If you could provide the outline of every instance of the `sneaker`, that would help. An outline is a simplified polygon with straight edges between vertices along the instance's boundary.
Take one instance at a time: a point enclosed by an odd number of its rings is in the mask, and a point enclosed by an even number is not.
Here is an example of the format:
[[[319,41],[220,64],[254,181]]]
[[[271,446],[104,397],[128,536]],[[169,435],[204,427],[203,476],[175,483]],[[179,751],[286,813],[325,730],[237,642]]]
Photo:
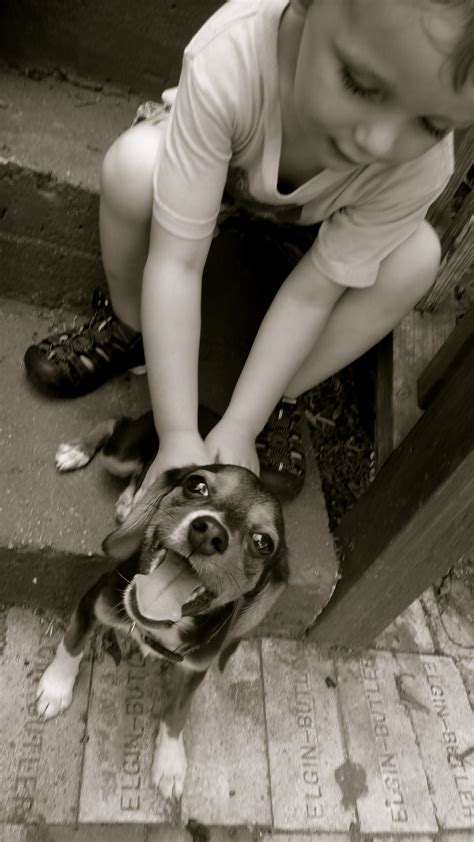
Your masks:
[[[141,333],[134,331],[117,319],[113,312],[109,301],[101,290],[95,290],[92,299],[93,315],[88,322],[61,332],[54,333],[35,345],[30,346],[25,353],[24,360],[27,375],[32,383],[42,391],[60,397],[74,397],[91,392],[108,379],[129,369],[144,366],[144,355]]]
[[[278,404],[256,441],[256,445],[260,463],[260,476],[265,485],[274,492],[276,496],[283,500],[288,500],[297,496],[303,488],[306,467],[303,446],[303,417],[299,409],[297,400],[283,398]]]

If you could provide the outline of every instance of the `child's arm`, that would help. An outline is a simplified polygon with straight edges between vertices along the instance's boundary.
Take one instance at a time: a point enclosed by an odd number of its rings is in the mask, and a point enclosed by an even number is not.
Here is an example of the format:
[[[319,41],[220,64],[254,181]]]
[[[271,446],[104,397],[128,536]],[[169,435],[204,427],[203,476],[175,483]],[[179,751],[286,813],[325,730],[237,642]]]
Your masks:
[[[202,272],[213,235],[201,240],[189,240],[174,236],[152,220],[150,246],[143,279],[142,300],[142,326],[149,386],[156,428],[160,439],[159,453],[146,479],[145,485],[149,485],[160,472],[169,468],[192,463],[205,464],[211,461],[197,428],[197,380],[200,325]]]
[[[255,438],[262,429],[274,407],[316,343],[335,304],[346,288],[331,281],[316,269],[308,252],[291,273],[276,296],[263,321],[224,417],[208,436],[206,442],[211,454],[220,461],[243,465],[258,472],[258,461],[255,449]]]

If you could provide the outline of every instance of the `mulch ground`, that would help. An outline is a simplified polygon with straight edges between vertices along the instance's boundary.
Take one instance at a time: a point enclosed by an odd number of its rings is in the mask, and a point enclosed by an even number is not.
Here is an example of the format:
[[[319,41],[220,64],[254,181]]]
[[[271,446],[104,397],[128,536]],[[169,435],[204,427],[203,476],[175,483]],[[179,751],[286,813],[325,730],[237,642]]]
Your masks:
[[[320,473],[328,513],[330,529],[333,531],[342,516],[366,489],[374,475],[375,376],[375,356],[373,351],[305,394],[306,417],[309,424],[313,448]]]

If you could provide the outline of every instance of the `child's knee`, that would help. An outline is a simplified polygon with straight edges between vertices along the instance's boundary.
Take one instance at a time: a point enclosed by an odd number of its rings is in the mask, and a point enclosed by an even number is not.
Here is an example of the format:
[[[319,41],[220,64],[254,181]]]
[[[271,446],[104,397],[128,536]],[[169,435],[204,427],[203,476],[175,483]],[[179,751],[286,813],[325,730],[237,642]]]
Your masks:
[[[424,220],[414,233],[382,262],[381,266],[382,272],[392,286],[395,280],[395,287],[398,292],[403,292],[401,288],[405,285],[411,294],[418,293],[418,298],[425,294],[434,282],[439,268],[441,257],[441,246],[438,236],[432,226]]]
[[[427,282],[433,283],[440,266],[441,256],[441,244],[438,235],[432,226],[428,222],[423,221],[413,236],[414,242],[412,246],[415,250],[417,255],[417,264],[419,268],[420,275],[426,277]]]
[[[153,174],[159,143],[158,127],[147,124],[140,124],[121,134],[108,150],[103,161],[101,172],[101,196],[122,215],[140,219],[148,217],[151,213],[153,190]]]

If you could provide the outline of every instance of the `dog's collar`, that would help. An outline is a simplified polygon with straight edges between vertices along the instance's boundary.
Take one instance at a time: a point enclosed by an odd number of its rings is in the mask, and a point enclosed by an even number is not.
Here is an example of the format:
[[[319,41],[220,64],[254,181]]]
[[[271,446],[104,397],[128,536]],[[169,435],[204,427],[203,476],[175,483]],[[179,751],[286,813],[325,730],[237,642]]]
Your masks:
[[[210,642],[215,635],[222,629],[225,624],[232,616],[238,603],[231,603],[227,606],[229,610],[225,617],[224,623],[220,623],[204,641],[193,645],[184,650],[184,655],[168,649],[161,644],[148,634],[141,634],[141,641],[161,655],[171,661],[177,663],[183,662],[185,657],[193,653]]]
[[[184,659],[184,657],[178,653],[168,649],[159,643],[152,637],[149,635],[143,635],[142,638],[143,642],[161,655],[174,662],[182,662]]]

